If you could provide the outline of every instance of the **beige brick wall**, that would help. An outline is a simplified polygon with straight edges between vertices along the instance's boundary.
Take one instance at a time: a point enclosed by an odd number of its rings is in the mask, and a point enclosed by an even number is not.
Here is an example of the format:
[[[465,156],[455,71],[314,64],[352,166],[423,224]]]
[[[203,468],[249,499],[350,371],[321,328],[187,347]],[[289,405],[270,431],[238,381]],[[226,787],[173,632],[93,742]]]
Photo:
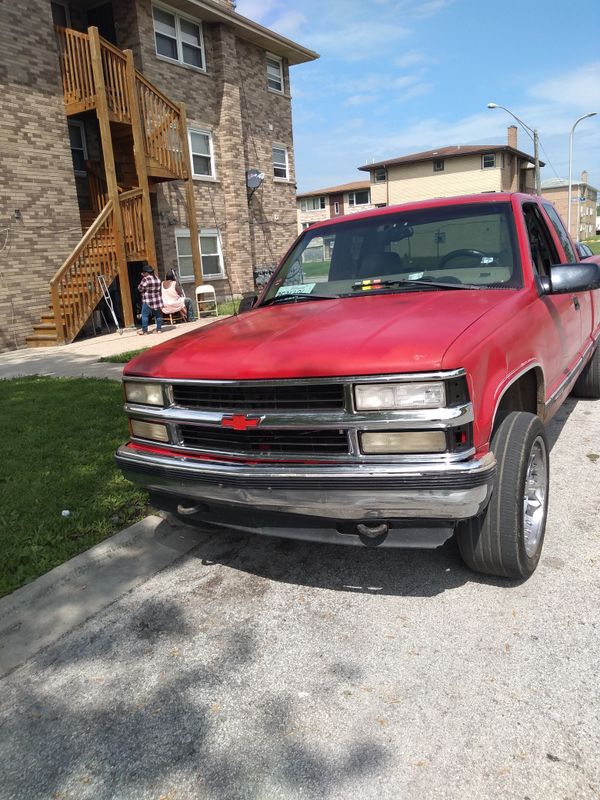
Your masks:
[[[198,224],[201,229],[220,229],[225,267],[229,280],[213,281],[218,293],[223,296],[253,291],[253,270],[273,267],[296,236],[295,187],[289,73],[284,65],[285,94],[281,95],[267,90],[265,51],[236,37],[232,29],[225,25],[203,23],[206,64],[206,74],[156,57],[150,0],[137,0],[137,19],[139,38],[140,67],[146,76],[173,100],[186,103],[189,128],[199,127],[212,130],[216,172],[216,181],[198,180],[194,181]],[[187,226],[187,213],[183,188],[172,184],[164,184],[159,188],[157,200],[160,229],[159,264],[166,268],[174,261],[174,228]],[[273,180],[271,147],[274,143],[287,146],[289,158],[289,179],[286,183]],[[245,177],[248,168],[257,168],[265,173],[265,179],[248,204]]]
[[[23,0],[19,3],[3,3],[0,15],[0,230],[0,351],[23,346],[35,323],[49,304],[49,280],[81,237],[81,231],[66,119],[64,114],[56,48],[48,0]],[[23,222],[14,222],[14,209],[21,209]],[[10,234],[6,244],[6,227]]]
[[[586,200],[582,202],[572,202],[571,223],[570,234],[575,241],[583,241],[595,236],[596,220],[596,212],[597,196],[595,191],[586,186]],[[544,189],[542,195],[554,204],[566,227],[568,219],[568,186]],[[575,200],[578,196],[578,189],[575,183],[572,189],[572,199]]]

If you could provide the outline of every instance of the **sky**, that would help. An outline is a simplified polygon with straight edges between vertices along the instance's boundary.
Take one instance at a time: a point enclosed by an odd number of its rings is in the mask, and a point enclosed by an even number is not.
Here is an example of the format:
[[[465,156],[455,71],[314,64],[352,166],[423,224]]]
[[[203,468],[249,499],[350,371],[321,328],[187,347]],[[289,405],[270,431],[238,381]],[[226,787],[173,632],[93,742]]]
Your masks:
[[[578,116],[596,110],[599,116],[579,122],[573,140],[573,177],[587,169],[590,183],[600,189],[600,1],[589,0],[582,5],[562,0],[505,0],[500,4],[485,0],[238,0],[237,11],[321,54],[317,61],[291,67],[291,82],[297,190],[307,191],[368,177],[357,169],[358,165],[444,146],[463,144],[506,144],[506,127],[515,121],[502,109],[488,110],[488,101],[506,106],[539,134],[543,162],[542,179],[568,178],[569,131]],[[518,134],[518,148],[533,153],[532,141],[521,127]]]

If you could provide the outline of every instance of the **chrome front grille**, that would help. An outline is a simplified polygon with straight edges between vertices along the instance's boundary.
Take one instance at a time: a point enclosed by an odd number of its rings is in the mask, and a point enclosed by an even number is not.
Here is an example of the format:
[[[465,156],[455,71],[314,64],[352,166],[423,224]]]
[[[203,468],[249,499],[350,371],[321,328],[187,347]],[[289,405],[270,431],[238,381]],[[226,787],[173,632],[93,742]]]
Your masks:
[[[270,455],[326,456],[349,454],[348,432],[344,430],[284,430],[254,429],[243,431],[237,431],[225,428],[193,425],[179,425],[179,432],[183,446],[208,451],[215,451],[223,453],[241,453],[266,457]]]

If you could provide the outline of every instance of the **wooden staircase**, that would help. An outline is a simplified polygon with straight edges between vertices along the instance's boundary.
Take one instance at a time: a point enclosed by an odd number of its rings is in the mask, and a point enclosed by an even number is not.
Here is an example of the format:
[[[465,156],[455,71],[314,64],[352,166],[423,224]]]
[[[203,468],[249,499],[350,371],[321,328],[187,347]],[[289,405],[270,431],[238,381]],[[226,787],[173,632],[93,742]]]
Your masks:
[[[97,28],[91,26],[86,33],[59,27],[57,35],[66,116],[95,110],[100,128],[104,170],[97,164],[88,168],[90,199],[95,218],[91,220],[89,211],[81,210],[83,237],[50,282],[50,304],[26,342],[31,347],[70,343],[81,330],[103,296],[98,279],[101,275],[109,286],[118,276],[125,324],[133,326],[133,313],[129,291],[127,261],[146,260],[156,268],[156,257],[150,198],[151,185],[168,180],[186,181],[189,222],[196,282],[202,281],[193,188],[188,166],[190,162],[185,106],[174,103],[135,69],[132,51],[121,51],[99,36]],[[126,168],[128,182],[137,184],[127,192],[117,184],[115,155],[124,160],[128,151],[134,156]]]

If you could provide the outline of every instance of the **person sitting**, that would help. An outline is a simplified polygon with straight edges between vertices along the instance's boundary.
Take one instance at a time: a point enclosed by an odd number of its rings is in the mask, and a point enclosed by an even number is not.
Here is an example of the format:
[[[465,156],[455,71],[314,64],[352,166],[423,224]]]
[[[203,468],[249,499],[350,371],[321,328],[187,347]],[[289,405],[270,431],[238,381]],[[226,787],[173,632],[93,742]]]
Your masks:
[[[178,284],[173,270],[169,270],[166,275],[166,279],[161,283],[161,289],[163,306],[162,310],[164,314],[171,314],[180,312],[186,321],[193,321],[194,317],[192,301],[184,295]]]

